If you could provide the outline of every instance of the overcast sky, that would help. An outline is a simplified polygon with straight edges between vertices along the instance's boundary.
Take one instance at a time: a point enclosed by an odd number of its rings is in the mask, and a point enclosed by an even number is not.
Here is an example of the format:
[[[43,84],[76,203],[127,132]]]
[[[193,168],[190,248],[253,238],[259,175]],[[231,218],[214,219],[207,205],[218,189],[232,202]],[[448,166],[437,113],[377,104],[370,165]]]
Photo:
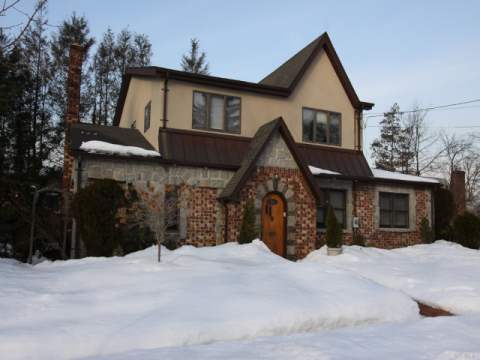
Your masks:
[[[247,1],[208,1],[76,0],[49,0],[48,17],[51,24],[58,24],[74,11],[87,17],[93,35],[98,41],[109,26],[115,33],[125,27],[133,31],[147,34],[152,42],[154,56],[152,64],[178,69],[181,55],[189,49],[189,38],[196,37],[200,39],[201,47],[206,51],[212,75],[257,82],[296,52],[325,31],[329,33],[338,54],[361,100],[374,102],[376,106],[370,113],[385,112],[395,101],[406,111],[416,102],[424,106],[449,104],[480,98],[480,1],[365,1]],[[426,118],[431,129],[462,133],[480,130],[480,101],[456,110],[431,111]],[[367,145],[378,135],[378,122],[382,118],[369,118],[365,138]],[[27,9],[32,6],[34,0],[23,0],[21,7]]]

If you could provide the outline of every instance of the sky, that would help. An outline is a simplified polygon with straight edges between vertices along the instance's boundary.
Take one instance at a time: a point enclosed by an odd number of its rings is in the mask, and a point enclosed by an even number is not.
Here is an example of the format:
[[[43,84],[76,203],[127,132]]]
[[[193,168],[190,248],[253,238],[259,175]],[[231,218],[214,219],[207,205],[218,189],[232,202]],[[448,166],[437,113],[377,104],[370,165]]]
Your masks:
[[[147,34],[152,44],[153,52],[152,65],[179,69],[181,55],[189,50],[189,39],[197,37],[202,48],[207,54],[211,75],[257,82],[318,36],[327,31],[354,87],[361,100],[375,103],[373,110],[366,113],[365,149],[368,159],[370,154],[368,144],[379,135],[378,123],[382,118],[368,115],[386,112],[396,101],[404,111],[417,104],[423,107],[456,103],[480,98],[480,0],[456,1],[375,1],[371,0],[353,1],[279,1],[229,1],[225,0],[199,1],[182,0],[172,1],[116,0],[48,0],[48,18],[50,24],[57,25],[74,12],[87,17],[93,35],[98,41],[109,26],[115,33],[126,27],[135,32]],[[426,121],[430,131],[466,134],[480,130],[480,101],[466,105],[428,112]],[[20,9],[27,10],[33,6],[34,0],[22,0]]]

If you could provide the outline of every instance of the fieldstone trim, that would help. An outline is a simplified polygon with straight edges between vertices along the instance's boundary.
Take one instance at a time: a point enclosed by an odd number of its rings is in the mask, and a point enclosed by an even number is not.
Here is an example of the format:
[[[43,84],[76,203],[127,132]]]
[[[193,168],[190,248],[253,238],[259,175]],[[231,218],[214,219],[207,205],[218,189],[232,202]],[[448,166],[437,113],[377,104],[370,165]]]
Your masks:
[[[281,194],[284,198],[286,202],[286,210],[287,214],[286,219],[286,257],[293,260],[296,256],[296,211],[295,193],[293,189],[288,186],[287,182],[278,178],[273,178],[257,185],[256,190],[256,195],[254,200],[255,212],[255,222],[257,227],[261,230],[261,208],[263,199],[267,194],[272,192]]]

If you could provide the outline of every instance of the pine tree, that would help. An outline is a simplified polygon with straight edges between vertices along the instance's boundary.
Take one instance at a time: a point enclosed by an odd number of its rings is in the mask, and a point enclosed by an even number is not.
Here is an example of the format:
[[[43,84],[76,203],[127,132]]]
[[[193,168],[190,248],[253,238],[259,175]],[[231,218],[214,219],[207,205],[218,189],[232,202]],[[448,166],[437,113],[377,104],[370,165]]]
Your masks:
[[[181,63],[182,68],[184,71],[198,74],[209,75],[209,65],[206,61],[206,55],[203,51],[199,56],[199,40],[194,37],[191,41],[191,48],[189,53],[183,55]]]
[[[94,79],[91,92],[93,96],[92,121],[94,123],[105,125],[110,125],[112,122],[121,86],[122,77],[127,67],[138,66],[146,66],[150,64],[151,53],[151,45],[146,35],[131,33],[128,29],[123,29],[116,37],[109,28],[104,35],[96,50],[90,70],[94,75]]]
[[[46,27],[45,8],[41,7],[38,12],[30,27],[27,30],[21,42],[23,51],[23,60],[31,75],[32,81],[32,87],[29,91],[30,129],[28,148],[26,155],[30,172],[33,177],[37,177],[44,165],[44,162],[50,158],[51,153],[59,144],[61,135],[55,125],[53,120],[52,113],[51,98],[49,92],[49,87],[52,77],[51,59],[49,54],[48,39],[46,35]]]
[[[244,210],[242,222],[238,241],[240,244],[244,244],[249,243],[253,240],[258,236],[257,231],[255,224],[255,215],[254,204],[252,200],[248,200],[245,205]]]
[[[395,171],[399,164],[400,144],[401,143],[400,139],[402,135],[402,130],[400,120],[400,107],[395,103],[391,108],[390,112],[386,113],[383,119],[380,123],[381,127],[381,131],[380,138],[373,141],[371,148],[372,149],[376,167],[384,170]]]

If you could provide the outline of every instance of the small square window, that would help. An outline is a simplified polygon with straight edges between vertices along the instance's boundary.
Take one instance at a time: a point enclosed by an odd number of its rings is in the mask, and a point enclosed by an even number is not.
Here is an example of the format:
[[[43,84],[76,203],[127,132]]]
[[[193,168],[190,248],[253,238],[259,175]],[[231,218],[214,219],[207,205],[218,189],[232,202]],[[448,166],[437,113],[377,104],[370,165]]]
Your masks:
[[[150,128],[151,112],[151,101],[149,101],[144,110],[144,132],[145,132]]]
[[[346,228],[346,190],[328,189],[322,189],[325,199],[325,205],[317,207],[317,228],[322,229],[326,229],[326,219],[329,205],[334,211],[337,221],[341,224],[344,229]]]

